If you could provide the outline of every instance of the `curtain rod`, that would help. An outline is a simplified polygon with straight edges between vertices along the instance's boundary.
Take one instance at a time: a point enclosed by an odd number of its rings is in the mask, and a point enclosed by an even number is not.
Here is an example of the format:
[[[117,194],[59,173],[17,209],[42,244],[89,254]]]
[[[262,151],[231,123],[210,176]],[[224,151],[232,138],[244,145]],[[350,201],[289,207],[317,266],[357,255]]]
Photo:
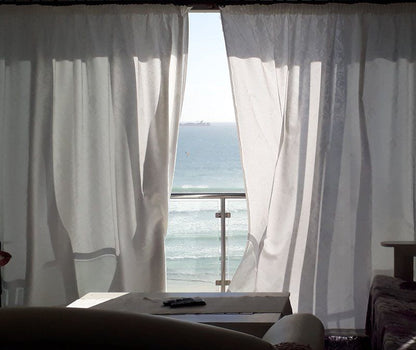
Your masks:
[[[365,3],[380,4],[388,4],[408,2],[413,2],[413,0],[0,0],[0,5],[34,5],[57,6],[82,5],[127,4],[165,4],[184,5],[192,7],[193,10],[218,10],[219,6],[234,5],[245,5],[256,4],[267,5],[279,3],[304,4],[314,4],[319,5],[332,3],[349,4]]]

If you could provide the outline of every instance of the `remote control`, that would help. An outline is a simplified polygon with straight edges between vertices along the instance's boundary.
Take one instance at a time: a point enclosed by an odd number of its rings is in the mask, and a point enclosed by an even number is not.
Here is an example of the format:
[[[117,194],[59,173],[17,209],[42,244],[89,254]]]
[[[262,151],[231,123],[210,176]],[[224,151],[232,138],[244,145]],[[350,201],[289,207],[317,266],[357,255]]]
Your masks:
[[[194,297],[196,298],[184,298],[184,300],[177,301],[170,304],[170,307],[173,308],[182,307],[193,306],[197,306],[206,305],[206,302],[200,298],[198,297]]]
[[[174,303],[181,302],[186,302],[186,301],[190,302],[194,299],[192,298],[179,298],[175,299],[171,299],[164,301],[163,300],[163,305],[166,306],[170,306]]]
[[[164,306],[169,306],[172,308],[184,307],[191,306],[197,306],[206,305],[206,302],[202,299],[198,297],[194,297],[196,298],[181,298],[168,300],[163,302]]]

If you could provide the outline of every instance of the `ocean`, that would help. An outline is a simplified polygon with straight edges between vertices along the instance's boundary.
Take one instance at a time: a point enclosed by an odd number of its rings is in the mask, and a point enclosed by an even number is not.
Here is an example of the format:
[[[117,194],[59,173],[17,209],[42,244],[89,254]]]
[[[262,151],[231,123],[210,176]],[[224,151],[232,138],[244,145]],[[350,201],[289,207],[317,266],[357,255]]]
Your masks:
[[[215,218],[215,213],[220,210],[220,199],[214,199],[202,200],[198,199],[171,199],[169,205],[169,222],[165,246],[167,270],[167,291],[218,291],[219,287],[215,285],[215,281],[220,279],[221,268],[220,261],[220,219]],[[236,126],[234,123],[211,123],[207,126],[180,125],[175,169],[172,192],[177,193],[231,193],[244,193],[244,184]],[[226,210],[231,213],[231,218],[226,220],[227,248],[227,279],[231,279],[243,255],[247,238],[247,208],[245,199],[226,199]]]

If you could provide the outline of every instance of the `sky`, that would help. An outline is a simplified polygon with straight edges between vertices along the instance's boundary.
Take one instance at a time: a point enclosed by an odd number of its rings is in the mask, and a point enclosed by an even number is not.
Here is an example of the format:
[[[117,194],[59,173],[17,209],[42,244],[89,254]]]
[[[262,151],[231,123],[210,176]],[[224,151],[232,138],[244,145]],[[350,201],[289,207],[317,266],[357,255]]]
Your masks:
[[[188,65],[184,101],[181,118],[181,122],[198,121],[202,120],[212,122],[235,122],[230,80],[227,59],[221,21],[219,13],[193,13],[191,12],[189,16],[189,42]]]

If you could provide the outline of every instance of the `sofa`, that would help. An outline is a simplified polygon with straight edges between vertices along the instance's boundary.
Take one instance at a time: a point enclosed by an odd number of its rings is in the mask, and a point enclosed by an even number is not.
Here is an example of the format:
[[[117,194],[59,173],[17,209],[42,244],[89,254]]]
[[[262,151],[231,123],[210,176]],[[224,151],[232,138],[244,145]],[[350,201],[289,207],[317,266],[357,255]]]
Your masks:
[[[214,326],[207,325],[172,319],[167,317],[126,312],[78,308],[52,307],[21,307],[19,308],[0,308],[0,342],[2,349],[23,349],[39,347],[43,349],[157,349],[167,350],[178,349],[184,350],[199,349],[203,350],[207,349],[270,350],[276,349],[287,350],[324,350],[324,328],[319,319],[310,314],[294,314],[283,317],[272,326],[262,338],[247,334]]]
[[[382,275],[378,275],[373,278],[370,290],[366,323],[366,331],[371,340],[371,348],[374,350],[381,350],[416,349],[416,283],[412,281],[408,281],[394,277]]]

